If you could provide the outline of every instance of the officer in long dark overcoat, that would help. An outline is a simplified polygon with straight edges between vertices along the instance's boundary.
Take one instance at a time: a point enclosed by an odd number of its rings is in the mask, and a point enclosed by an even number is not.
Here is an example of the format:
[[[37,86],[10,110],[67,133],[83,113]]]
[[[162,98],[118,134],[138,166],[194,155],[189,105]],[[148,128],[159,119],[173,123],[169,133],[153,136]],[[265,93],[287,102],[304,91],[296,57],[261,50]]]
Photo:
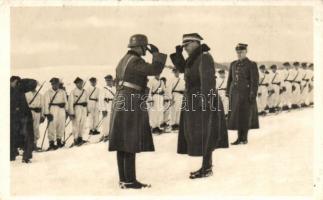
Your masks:
[[[239,43],[236,47],[237,57],[238,55],[238,60],[233,61],[230,65],[229,74],[227,84],[227,89],[226,94],[229,98],[230,103],[229,104],[228,129],[231,130],[238,130],[238,137],[236,141],[231,144],[233,145],[244,144],[248,144],[248,129],[255,129],[259,128],[258,113],[256,99],[258,88],[259,74],[256,63],[250,60],[246,57],[247,51],[247,44],[243,44]]]
[[[18,88],[19,82],[21,78],[17,76],[12,76],[10,79],[10,160],[13,161],[15,160],[17,155],[19,155],[18,149],[18,146],[23,146],[18,144],[19,141],[17,140],[19,135],[20,125],[19,104],[19,99],[20,93]]]
[[[215,148],[228,148],[228,136],[223,106],[221,100],[217,94],[215,88],[215,71],[214,60],[209,52],[210,48],[205,44],[200,44],[203,38],[197,33],[183,34],[183,41],[182,45],[176,47],[176,53],[170,55],[173,63],[180,73],[184,73],[185,81],[185,90],[183,98],[183,102],[180,119],[178,142],[178,154],[187,154],[191,156],[203,156],[202,165],[200,169],[190,174],[190,179],[206,177],[212,175],[212,153]],[[182,54],[183,47],[189,55],[185,60]]]
[[[131,36],[128,47],[131,48],[120,61],[116,69],[117,90],[112,105],[112,109],[109,134],[111,137],[109,143],[109,151],[117,151],[117,159],[119,172],[120,184],[121,188],[140,188],[149,186],[149,185],[138,182],[136,178],[135,167],[135,159],[136,153],[147,151],[154,151],[154,147],[153,142],[146,105],[146,99],[148,94],[147,85],[148,80],[147,76],[159,75],[162,71],[165,65],[167,55],[160,53],[157,47],[151,44],[148,44],[147,36],[140,34]],[[147,49],[152,55],[152,64],[146,62],[141,56],[145,55]]]

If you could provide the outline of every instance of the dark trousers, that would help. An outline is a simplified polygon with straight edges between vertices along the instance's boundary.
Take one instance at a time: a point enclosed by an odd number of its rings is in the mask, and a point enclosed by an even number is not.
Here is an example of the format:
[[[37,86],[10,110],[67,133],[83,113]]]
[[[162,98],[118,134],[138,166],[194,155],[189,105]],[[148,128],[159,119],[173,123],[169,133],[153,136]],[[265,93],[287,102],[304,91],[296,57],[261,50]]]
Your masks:
[[[203,155],[202,166],[203,169],[209,169],[212,165],[212,152],[208,152]]]
[[[135,153],[130,153],[121,151],[117,151],[117,161],[118,165],[119,177],[120,182],[132,182],[136,181],[136,174],[135,157]]]
[[[244,130],[246,129],[239,129],[238,132],[238,140],[243,141],[247,141],[248,139],[248,129]]]

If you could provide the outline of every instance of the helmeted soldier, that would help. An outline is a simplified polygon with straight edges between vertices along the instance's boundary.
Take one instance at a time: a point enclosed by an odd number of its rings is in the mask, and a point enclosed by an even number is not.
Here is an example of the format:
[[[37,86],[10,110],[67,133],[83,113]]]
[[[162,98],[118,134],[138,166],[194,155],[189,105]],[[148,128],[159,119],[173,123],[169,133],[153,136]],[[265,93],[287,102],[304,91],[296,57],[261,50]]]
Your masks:
[[[179,126],[180,117],[182,101],[185,88],[185,81],[178,75],[180,75],[178,69],[174,68],[173,71],[175,77],[172,81],[169,89],[171,89],[170,93],[171,93],[172,100],[170,109],[171,113],[171,124],[172,130],[178,130]]]
[[[277,67],[277,65],[273,64],[275,65],[271,65],[270,69],[271,69],[270,81],[268,93],[268,99],[269,113],[273,113],[281,109],[279,107],[281,101],[280,94],[281,85],[282,81],[282,76],[280,72],[278,72]]]
[[[96,87],[97,83],[97,79],[95,77],[91,77],[89,80],[91,85],[88,92],[89,96],[88,97],[88,108],[90,120],[90,130],[89,134],[92,135],[96,135],[101,133],[97,130],[97,128],[99,121],[100,115],[100,111],[99,109],[101,101],[100,96],[100,89]]]
[[[292,72],[291,67],[289,62],[285,62],[283,63],[284,69],[282,72],[282,81],[281,96],[281,102],[282,110],[285,111],[290,109],[292,104]]]
[[[308,87],[308,96],[307,94],[308,98],[306,100],[306,104],[309,105],[313,105],[314,103],[313,99],[314,87],[314,74],[313,69],[314,71],[314,67],[313,63],[310,63],[308,69],[309,69],[309,73],[308,80],[309,78]]]
[[[48,150],[54,150],[60,147],[63,147],[64,144],[62,140],[65,130],[65,128],[66,112],[68,108],[67,96],[65,91],[59,88],[60,82],[59,78],[53,77],[55,78],[50,79],[51,86],[52,86],[44,95],[44,115],[47,119],[48,127],[48,134],[49,146]],[[57,145],[55,145],[55,140],[57,143]]]
[[[116,69],[117,92],[113,101],[112,110],[112,114],[110,122],[110,132],[109,151],[117,151],[117,159],[120,184],[121,188],[137,188],[148,187],[149,185],[141,183],[136,179],[135,162],[136,153],[148,151],[154,151],[154,148],[147,109],[146,99],[148,94],[147,83],[147,76],[156,76],[160,74],[164,68],[167,56],[159,52],[158,48],[154,45],[148,44],[148,40],[146,36],[141,34],[138,34],[131,36],[130,41],[128,46],[130,49],[124,57],[120,61]],[[145,55],[147,50],[152,54],[152,62],[150,65],[141,57]]]
[[[300,92],[300,101],[301,107],[306,107],[309,105],[306,102],[307,96],[308,98],[308,88],[311,74],[306,62],[304,62],[301,64],[302,68],[302,76]]]
[[[115,96],[116,92],[116,88],[115,88],[113,79],[112,75],[108,75],[104,77],[106,84],[103,89],[102,94],[103,101],[101,101],[103,104],[101,108],[102,114],[104,118],[102,124],[102,136],[100,140],[107,141],[109,138],[109,125],[111,116],[111,112],[112,102]]]
[[[72,119],[73,131],[74,141],[74,145],[79,146],[85,143],[87,141],[83,140],[83,135],[85,134],[86,122],[87,117],[89,112],[87,105],[88,105],[88,94],[86,90],[84,88],[84,82],[81,78],[77,77],[74,81],[76,88],[72,90],[69,96],[69,114],[71,121]]]
[[[224,112],[227,117],[229,106],[229,100],[227,96],[224,94],[226,94],[227,84],[227,76],[224,69],[220,69],[218,72],[218,75],[216,81],[216,88],[218,91],[219,96],[220,96],[223,103],[224,111]]]
[[[265,65],[261,65],[259,68],[259,80],[257,97],[257,101],[258,111],[259,115],[266,115],[266,113],[265,109],[267,105],[268,96],[268,92],[269,82],[270,77],[266,71],[266,69]]]
[[[302,70],[299,69],[300,65],[300,63],[299,62],[295,62],[293,63],[294,69],[293,68],[292,73],[293,71],[291,79],[292,87],[292,108],[295,109],[299,108],[300,106],[300,98],[301,100],[300,94],[301,88],[302,74],[303,76]]]
[[[209,52],[210,48],[205,44],[200,44],[203,39],[198,33],[183,34],[182,45],[176,46],[176,52],[170,55],[173,63],[180,73],[184,73],[185,81],[185,89],[181,114],[178,138],[178,145],[177,152],[180,154],[187,154],[191,156],[198,156],[203,157],[202,161],[202,165],[200,169],[189,174],[191,179],[207,177],[212,175],[212,153],[216,148],[228,148],[228,140],[227,129],[221,99],[219,98],[215,88],[215,67],[213,58]],[[182,54],[183,47],[189,56],[186,60]]]
[[[246,57],[247,51],[247,44],[243,44],[239,43],[236,47],[236,51],[238,58],[238,60],[233,61],[230,65],[228,80],[227,85],[227,89],[226,93],[229,98],[230,104],[229,108],[228,125],[228,129],[233,130],[238,130],[238,137],[236,141],[231,144],[233,145],[244,144],[248,144],[248,129],[255,129],[259,128],[257,105],[256,100],[258,88],[259,75],[256,63],[250,60]]]

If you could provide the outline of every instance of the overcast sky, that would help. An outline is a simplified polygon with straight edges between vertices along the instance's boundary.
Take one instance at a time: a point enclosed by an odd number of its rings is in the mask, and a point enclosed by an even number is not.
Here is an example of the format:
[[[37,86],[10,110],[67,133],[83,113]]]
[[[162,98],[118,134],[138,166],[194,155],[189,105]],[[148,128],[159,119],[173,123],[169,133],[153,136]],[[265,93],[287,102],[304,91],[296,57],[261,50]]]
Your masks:
[[[313,61],[313,38],[312,7],[251,7],[191,6],[187,7],[179,6],[146,6],[142,7],[134,6],[108,6],[104,7],[47,7],[11,8],[11,38],[12,68],[39,67],[69,65],[73,66],[82,65],[105,65],[114,68],[127,50],[127,44],[131,35],[137,33],[147,34],[150,42],[158,46],[162,52],[169,54],[173,52],[176,45],[180,43],[183,33],[199,32],[204,38],[204,42],[211,46],[211,52],[216,62],[230,62],[236,58],[234,47],[239,42],[249,43],[249,57],[256,61]]]

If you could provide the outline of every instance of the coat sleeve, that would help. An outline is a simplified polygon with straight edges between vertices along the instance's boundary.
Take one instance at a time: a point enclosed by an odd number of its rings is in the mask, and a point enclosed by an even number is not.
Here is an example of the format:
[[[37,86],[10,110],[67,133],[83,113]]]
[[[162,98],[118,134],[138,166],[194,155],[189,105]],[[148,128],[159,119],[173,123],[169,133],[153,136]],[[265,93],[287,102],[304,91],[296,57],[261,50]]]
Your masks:
[[[199,67],[199,72],[201,84],[201,91],[202,95],[208,99],[209,96],[210,98],[210,94],[211,90],[215,88],[215,73],[214,62],[212,56],[208,54],[202,54],[201,61]]]
[[[257,69],[257,64],[254,62],[253,61],[251,65],[250,76],[250,95],[256,95],[258,90],[259,76],[258,67]]]
[[[165,65],[167,57],[167,55],[162,53],[154,53],[153,55],[152,62],[151,64],[140,58],[134,60],[134,70],[143,74],[147,76],[150,76],[159,75],[162,71]]]
[[[230,88],[232,80],[232,64],[231,62],[229,69],[228,77],[227,80],[226,91],[226,95],[229,96],[230,94]]]
[[[185,60],[182,54],[176,53],[174,53],[170,55],[171,60],[174,65],[176,69],[178,69],[180,73],[184,73],[185,67]]]

